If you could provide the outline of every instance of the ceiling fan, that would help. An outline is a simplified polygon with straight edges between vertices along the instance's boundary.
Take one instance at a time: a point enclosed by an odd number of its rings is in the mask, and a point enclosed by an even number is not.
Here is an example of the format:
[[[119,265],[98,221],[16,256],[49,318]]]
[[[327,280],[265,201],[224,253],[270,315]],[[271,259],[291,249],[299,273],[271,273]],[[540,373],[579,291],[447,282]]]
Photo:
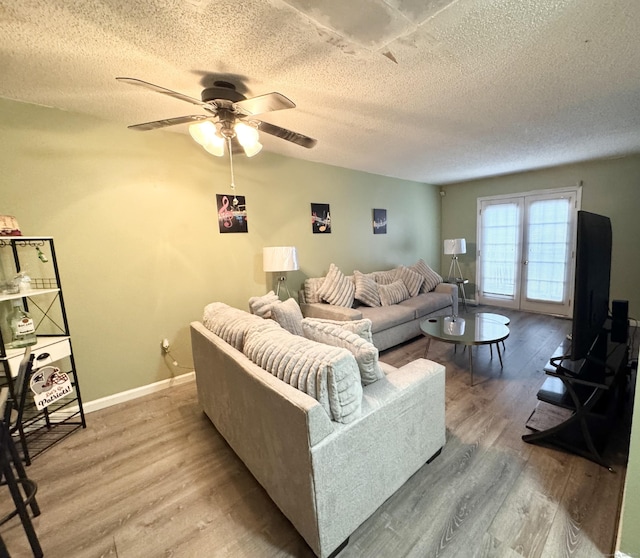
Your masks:
[[[225,81],[215,81],[212,87],[207,87],[202,91],[200,100],[142,80],[126,77],[116,77],[118,81],[142,87],[201,107],[207,114],[189,115],[148,122],[129,126],[131,130],[147,131],[181,124],[190,123],[189,131],[193,138],[209,152],[218,156],[223,156],[225,143],[230,154],[238,150],[237,141],[248,157],[258,153],[262,147],[259,141],[259,131],[263,132],[310,149],[317,143],[315,139],[255,118],[256,115],[279,110],[295,108],[295,103],[280,93],[274,92],[247,99],[232,83]]]

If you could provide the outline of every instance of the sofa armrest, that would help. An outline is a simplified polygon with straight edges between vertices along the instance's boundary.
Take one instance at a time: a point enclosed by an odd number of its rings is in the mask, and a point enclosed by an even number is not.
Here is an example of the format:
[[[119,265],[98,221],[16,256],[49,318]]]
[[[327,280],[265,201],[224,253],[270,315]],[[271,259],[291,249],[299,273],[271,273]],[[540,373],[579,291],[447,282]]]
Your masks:
[[[452,312],[454,316],[458,316],[458,301],[459,303],[458,294],[458,288],[457,284],[453,283],[443,283],[445,282],[439,284],[435,287],[434,292],[450,294],[452,298]]]
[[[300,306],[302,313],[304,317],[326,319],[342,321],[362,320],[362,312],[356,309],[337,306],[325,303],[302,303]]]
[[[418,359],[397,369],[385,365],[387,377],[364,387],[365,405],[362,418],[340,428],[312,448],[314,476],[322,547],[332,549],[345,539],[409,478],[440,450],[446,441],[445,415],[445,368],[440,364],[424,359]]]

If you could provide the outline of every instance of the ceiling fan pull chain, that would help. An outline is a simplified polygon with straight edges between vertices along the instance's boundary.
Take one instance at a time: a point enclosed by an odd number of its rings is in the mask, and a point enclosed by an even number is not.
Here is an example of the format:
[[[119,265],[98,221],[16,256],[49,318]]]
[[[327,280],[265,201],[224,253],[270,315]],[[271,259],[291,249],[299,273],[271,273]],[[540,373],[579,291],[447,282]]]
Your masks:
[[[229,154],[230,163],[231,181],[231,188],[233,192],[234,196],[232,202],[234,206],[238,206],[238,201],[235,194],[235,185],[234,172],[233,163],[232,142],[231,137],[226,137],[228,150]]]

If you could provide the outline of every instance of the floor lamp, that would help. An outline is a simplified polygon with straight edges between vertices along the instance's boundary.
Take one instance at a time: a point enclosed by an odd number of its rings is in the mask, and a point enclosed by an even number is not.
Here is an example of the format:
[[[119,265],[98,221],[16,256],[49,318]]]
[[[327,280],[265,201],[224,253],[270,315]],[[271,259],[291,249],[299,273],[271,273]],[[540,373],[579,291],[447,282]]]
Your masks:
[[[289,298],[291,296],[286,283],[286,276],[283,272],[290,271],[294,271],[299,269],[296,247],[291,246],[281,246],[277,247],[263,247],[263,270],[266,272],[272,272],[279,273],[276,295],[278,296],[282,285],[286,291]]]

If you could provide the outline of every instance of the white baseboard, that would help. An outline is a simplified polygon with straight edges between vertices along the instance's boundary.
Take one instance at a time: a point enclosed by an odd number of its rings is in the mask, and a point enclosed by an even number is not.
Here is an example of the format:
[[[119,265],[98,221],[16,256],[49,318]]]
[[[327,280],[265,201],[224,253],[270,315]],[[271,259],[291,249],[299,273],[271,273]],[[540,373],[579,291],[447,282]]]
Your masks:
[[[115,394],[88,402],[83,402],[83,407],[85,414],[138,398],[153,393],[192,381],[195,379],[195,372],[193,371],[168,379]]]

